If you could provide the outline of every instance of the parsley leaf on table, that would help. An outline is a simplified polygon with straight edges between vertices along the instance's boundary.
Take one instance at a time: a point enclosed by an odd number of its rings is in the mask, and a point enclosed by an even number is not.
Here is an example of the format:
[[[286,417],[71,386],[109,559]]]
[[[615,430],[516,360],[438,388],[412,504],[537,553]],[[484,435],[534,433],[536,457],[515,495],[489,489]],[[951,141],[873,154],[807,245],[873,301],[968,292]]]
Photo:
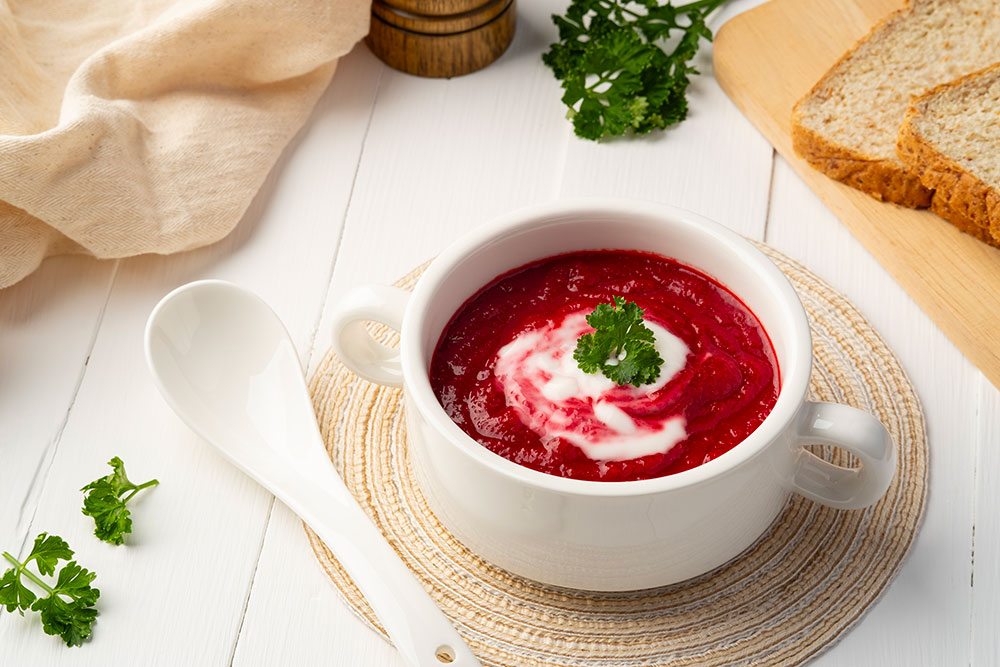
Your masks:
[[[658,376],[663,362],[654,345],[655,339],[653,332],[643,322],[643,311],[638,305],[616,295],[611,303],[600,303],[587,318],[587,323],[596,330],[580,337],[573,355],[580,368],[588,373],[602,372],[605,376],[621,385],[631,384],[637,387],[655,381]]]
[[[132,521],[125,503],[142,489],[159,483],[154,479],[139,485],[132,483],[126,475],[123,461],[118,457],[114,457],[108,463],[113,469],[112,473],[83,487],[80,491],[88,491],[84,499],[83,514],[93,517],[96,525],[95,534],[99,539],[112,544],[121,545],[125,535],[131,532]]]
[[[697,0],[676,7],[667,2],[661,5],[659,0],[572,0],[564,16],[552,15],[560,37],[542,57],[564,89],[563,99],[577,135],[592,140],[627,133],[644,134],[679,122],[687,116],[686,92],[690,75],[699,73],[689,64],[697,52],[700,38],[713,39],[704,18],[726,0]],[[681,31],[679,39],[668,42],[673,31]]]
[[[78,646],[91,635],[91,627],[98,613],[95,606],[101,592],[91,585],[97,574],[87,570],[74,561],[69,560],[74,555],[67,543],[59,537],[41,533],[36,537],[32,550],[22,563],[5,551],[2,556],[15,567],[6,571],[0,579],[0,604],[9,612],[18,611],[21,615],[29,608],[40,613],[43,630],[46,634],[60,636],[68,646]],[[39,575],[53,575],[59,560],[69,561],[60,570],[53,586],[45,582]],[[22,582],[22,575],[48,593],[43,597],[39,597]],[[39,576],[26,567],[31,561],[35,561]]]

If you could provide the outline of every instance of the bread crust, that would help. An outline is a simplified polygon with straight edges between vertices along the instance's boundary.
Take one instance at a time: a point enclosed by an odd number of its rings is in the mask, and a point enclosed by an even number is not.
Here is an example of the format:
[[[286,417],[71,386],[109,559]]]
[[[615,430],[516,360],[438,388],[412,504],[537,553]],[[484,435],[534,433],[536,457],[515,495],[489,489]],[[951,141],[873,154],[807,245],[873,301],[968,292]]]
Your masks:
[[[794,151],[812,166],[832,178],[869,194],[880,201],[887,201],[914,208],[926,208],[931,205],[932,191],[923,185],[916,174],[902,169],[896,164],[888,160],[874,159],[861,155],[833,142],[797,121],[798,114],[794,112],[792,126],[792,138]]]
[[[925,208],[931,205],[932,191],[925,187],[917,176],[895,162],[866,155],[836,143],[804,124],[802,104],[818,93],[826,83],[828,78],[866,42],[912,11],[914,0],[908,0],[903,7],[891,13],[876,24],[831,66],[815,85],[793,107],[791,121],[791,135],[795,152],[812,166],[831,177],[868,194],[881,201],[887,201],[914,208]]]
[[[896,151],[901,161],[918,174],[923,185],[934,190],[932,209],[961,229],[1000,248],[1000,192],[936,149],[924,138],[914,122],[926,100],[944,87],[961,85],[967,78],[981,74],[982,70],[933,88],[914,100],[907,111],[897,136]]]

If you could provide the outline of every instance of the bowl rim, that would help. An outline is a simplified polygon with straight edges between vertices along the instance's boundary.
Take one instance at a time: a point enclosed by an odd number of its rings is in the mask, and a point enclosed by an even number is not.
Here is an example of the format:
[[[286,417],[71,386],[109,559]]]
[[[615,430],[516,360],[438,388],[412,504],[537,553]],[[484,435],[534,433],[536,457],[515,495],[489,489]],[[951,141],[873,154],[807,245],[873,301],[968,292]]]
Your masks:
[[[621,497],[655,494],[696,485],[729,474],[759,455],[784,432],[793,421],[805,399],[812,363],[811,335],[805,310],[789,280],[767,256],[741,235],[716,222],[688,210],[651,201],[607,198],[583,198],[549,202],[523,207],[495,218],[457,239],[432,261],[418,281],[407,307],[400,333],[400,354],[407,405],[416,408],[450,447],[460,454],[508,479],[535,489],[591,497]],[[498,455],[477,442],[452,421],[433,393],[419,336],[425,327],[428,308],[436,291],[454,267],[474,251],[503,238],[550,224],[565,224],[572,215],[644,218],[654,218],[671,225],[678,225],[710,237],[725,252],[742,261],[756,273],[784,310],[790,331],[791,350],[786,357],[778,359],[783,381],[775,406],[756,430],[731,449],[713,460],[685,471],[657,478],[627,481],[600,481],[565,478],[528,468]],[[677,261],[685,263],[684,256],[676,256]],[[730,286],[725,286],[739,297],[739,293]]]

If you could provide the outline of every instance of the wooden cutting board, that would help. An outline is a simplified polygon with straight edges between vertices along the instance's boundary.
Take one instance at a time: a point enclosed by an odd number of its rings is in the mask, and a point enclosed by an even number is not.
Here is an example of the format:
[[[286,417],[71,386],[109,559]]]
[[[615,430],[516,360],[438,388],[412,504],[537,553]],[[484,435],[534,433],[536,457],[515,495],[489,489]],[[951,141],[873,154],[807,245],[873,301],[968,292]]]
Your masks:
[[[729,20],[717,33],[714,49],[714,75],[728,95],[810,187],[996,387],[1000,388],[1000,252],[962,233],[933,214],[881,202],[824,176],[794,154],[790,133],[790,109],[845,51],[887,14],[903,6],[903,0],[774,0]]]

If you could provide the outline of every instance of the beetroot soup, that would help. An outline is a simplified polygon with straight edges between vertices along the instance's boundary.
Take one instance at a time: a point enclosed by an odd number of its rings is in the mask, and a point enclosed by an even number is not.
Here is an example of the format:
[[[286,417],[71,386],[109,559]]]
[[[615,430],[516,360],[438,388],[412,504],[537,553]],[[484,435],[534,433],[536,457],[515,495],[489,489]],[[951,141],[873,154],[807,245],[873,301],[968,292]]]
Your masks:
[[[606,250],[570,253],[533,262],[496,278],[472,296],[454,315],[439,340],[431,362],[430,378],[433,391],[451,419],[480,444],[513,462],[554,475],[584,480],[625,481],[659,477],[687,470],[719,456],[741,442],[759,426],[775,404],[779,388],[777,363],[769,338],[754,315],[732,292],[698,271],[662,256],[635,251]],[[645,325],[655,334],[655,347],[663,361],[658,378],[650,384],[620,386],[600,373],[585,374],[572,356],[580,335],[593,331],[585,318],[600,303],[610,303],[617,295],[643,308]]]

